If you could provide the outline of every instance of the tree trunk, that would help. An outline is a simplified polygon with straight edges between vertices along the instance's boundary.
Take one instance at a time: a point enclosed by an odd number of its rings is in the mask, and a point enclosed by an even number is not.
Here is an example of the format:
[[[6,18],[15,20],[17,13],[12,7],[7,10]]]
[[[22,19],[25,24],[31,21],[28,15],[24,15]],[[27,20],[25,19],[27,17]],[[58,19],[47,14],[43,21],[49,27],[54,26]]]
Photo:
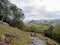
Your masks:
[[[4,18],[4,16],[3,16],[1,21],[3,22]]]

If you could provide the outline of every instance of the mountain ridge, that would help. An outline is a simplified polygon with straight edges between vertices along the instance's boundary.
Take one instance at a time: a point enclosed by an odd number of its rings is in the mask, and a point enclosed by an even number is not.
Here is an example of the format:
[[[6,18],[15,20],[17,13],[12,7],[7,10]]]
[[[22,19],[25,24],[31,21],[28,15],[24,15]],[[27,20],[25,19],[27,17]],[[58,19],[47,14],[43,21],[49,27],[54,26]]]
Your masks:
[[[60,19],[51,19],[49,20],[44,19],[40,20],[32,20],[29,22],[27,23],[34,24],[40,25],[45,24],[56,25],[60,25]]]

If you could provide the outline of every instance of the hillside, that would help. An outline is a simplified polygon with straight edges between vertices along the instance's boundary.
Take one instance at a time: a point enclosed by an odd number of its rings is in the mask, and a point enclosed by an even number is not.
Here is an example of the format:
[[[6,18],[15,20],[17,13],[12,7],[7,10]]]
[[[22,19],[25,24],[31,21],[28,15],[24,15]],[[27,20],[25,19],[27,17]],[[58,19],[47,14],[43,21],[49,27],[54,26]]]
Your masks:
[[[8,44],[11,45],[26,45],[29,39],[27,35],[29,33],[27,33],[16,28],[13,28],[9,26],[4,25],[0,23],[0,44],[1,42],[5,45],[7,42],[6,41],[8,41]],[[5,37],[9,39],[4,41],[2,38]]]
[[[49,45],[59,45],[60,41],[60,26],[57,25],[60,25],[60,19],[48,20],[43,19],[41,20],[34,20],[30,21],[30,23],[29,20],[25,21],[25,23],[23,22],[24,20],[25,15],[24,14],[22,10],[23,9],[21,9],[16,5],[11,2],[15,2],[14,1],[10,2],[9,0],[0,0],[0,45],[31,45],[29,44],[36,45],[46,45],[44,44]],[[18,6],[20,4],[19,2]],[[27,22],[29,22],[28,25]],[[56,25],[58,26],[53,26]]]
[[[29,32],[24,32],[25,31],[19,30],[20,29],[14,28],[0,23],[0,45],[3,44],[4,45],[6,44],[6,45],[27,45],[28,44],[28,45],[33,42],[30,40],[29,36],[28,36]],[[51,45],[54,45],[54,44],[59,45],[58,43],[55,42],[56,42],[42,35],[38,34],[36,35],[37,38],[40,38],[40,40],[41,40],[43,41],[46,42],[47,45],[51,44]],[[8,40],[5,40],[5,38],[2,37],[5,37],[8,38]],[[6,42],[6,41],[8,41]],[[8,42],[8,43],[7,43]],[[51,42],[51,43],[50,43]]]

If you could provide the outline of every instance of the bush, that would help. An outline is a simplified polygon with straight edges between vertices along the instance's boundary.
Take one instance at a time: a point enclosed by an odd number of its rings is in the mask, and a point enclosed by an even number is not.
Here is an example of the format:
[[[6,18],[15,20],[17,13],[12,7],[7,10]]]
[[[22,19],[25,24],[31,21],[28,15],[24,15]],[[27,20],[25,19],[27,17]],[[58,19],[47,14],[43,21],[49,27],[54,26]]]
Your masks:
[[[25,31],[37,33],[39,31],[39,27],[35,25],[29,24],[28,26],[26,23],[25,27]]]
[[[50,26],[46,31],[45,29],[45,36],[46,36],[55,40],[60,43],[60,30],[56,30],[56,26],[55,28]]]
[[[10,25],[14,27],[17,27],[19,29],[24,29],[24,25],[23,21],[19,20],[21,21],[15,20],[17,21],[12,21]]]
[[[52,38],[59,42],[60,42],[60,31],[58,30],[54,30],[52,36]]]

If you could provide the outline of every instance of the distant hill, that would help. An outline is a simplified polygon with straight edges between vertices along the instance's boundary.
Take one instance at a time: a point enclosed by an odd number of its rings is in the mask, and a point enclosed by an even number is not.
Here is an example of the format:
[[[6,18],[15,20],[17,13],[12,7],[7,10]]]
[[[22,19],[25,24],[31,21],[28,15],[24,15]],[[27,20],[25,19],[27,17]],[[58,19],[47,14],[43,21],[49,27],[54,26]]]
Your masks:
[[[28,23],[32,24],[43,25],[47,24],[56,25],[60,25],[60,19],[51,19],[47,20],[43,19],[41,20],[33,20]]]

